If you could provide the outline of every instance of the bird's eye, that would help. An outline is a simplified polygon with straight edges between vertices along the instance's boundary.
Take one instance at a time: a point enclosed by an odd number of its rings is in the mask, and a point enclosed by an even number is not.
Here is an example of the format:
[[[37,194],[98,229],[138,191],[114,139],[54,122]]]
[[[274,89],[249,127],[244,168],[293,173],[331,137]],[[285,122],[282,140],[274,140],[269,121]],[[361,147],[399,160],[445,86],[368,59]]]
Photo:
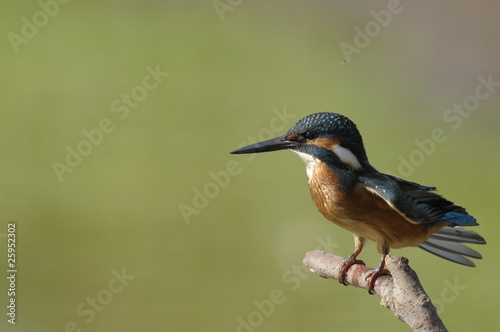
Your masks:
[[[296,140],[301,143],[306,143],[304,142],[312,140],[316,138],[317,138],[318,135],[312,132],[308,131],[297,135]]]
[[[317,136],[316,134],[308,131],[309,132],[304,133],[303,136],[306,140],[311,140],[316,138]]]

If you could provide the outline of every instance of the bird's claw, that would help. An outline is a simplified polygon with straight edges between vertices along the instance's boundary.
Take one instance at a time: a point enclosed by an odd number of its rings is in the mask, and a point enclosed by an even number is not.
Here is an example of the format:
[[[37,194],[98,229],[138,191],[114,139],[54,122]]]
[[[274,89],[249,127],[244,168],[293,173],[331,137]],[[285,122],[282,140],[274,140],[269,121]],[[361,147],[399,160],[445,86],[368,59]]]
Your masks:
[[[346,279],[347,273],[350,267],[355,264],[360,264],[365,265],[365,264],[362,260],[358,260],[354,258],[349,258],[342,262],[340,269],[338,280],[342,285],[348,286],[349,284]]]
[[[375,293],[374,288],[376,280],[378,279],[378,277],[385,275],[390,275],[390,272],[386,269],[376,269],[376,270],[368,275],[365,280],[369,281],[368,282],[368,291],[370,295],[376,294]]]

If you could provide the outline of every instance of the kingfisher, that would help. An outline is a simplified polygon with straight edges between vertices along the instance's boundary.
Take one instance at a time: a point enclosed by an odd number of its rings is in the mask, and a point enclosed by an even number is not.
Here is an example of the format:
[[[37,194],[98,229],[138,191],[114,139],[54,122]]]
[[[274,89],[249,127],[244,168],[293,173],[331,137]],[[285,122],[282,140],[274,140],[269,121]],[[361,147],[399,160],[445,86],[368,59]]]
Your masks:
[[[299,155],[306,165],[306,171],[311,197],[319,211],[326,219],[353,233],[355,250],[340,266],[339,281],[347,286],[346,276],[349,268],[355,264],[364,264],[358,257],[366,241],[374,242],[381,257],[380,263],[367,278],[369,293],[373,294],[376,278],[390,273],[385,267],[385,260],[391,249],[416,246],[447,260],[470,267],[476,266],[469,258],[482,259],[481,254],[462,243],[486,244],[485,239],[477,233],[462,227],[478,225],[475,218],[468,214],[465,209],[435,193],[436,187],[423,185],[379,172],[369,163],[361,135],[356,126],[349,118],[340,114],[328,112],[313,113],[299,120],[285,135],[237,149],[230,154],[260,153],[287,149]]]

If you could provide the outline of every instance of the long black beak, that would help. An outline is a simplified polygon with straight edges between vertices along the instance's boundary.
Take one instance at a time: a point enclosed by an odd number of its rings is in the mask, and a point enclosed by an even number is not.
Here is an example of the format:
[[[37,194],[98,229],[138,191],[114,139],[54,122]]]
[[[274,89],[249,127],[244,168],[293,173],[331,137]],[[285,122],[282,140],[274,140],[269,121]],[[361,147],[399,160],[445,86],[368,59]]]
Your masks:
[[[291,149],[297,147],[298,143],[295,141],[286,140],[285,136],[275,138],[257,143],[238,149],[229,153],[234,154],[241,154],[258,153],[263,152],[274,151],[286,149]]]

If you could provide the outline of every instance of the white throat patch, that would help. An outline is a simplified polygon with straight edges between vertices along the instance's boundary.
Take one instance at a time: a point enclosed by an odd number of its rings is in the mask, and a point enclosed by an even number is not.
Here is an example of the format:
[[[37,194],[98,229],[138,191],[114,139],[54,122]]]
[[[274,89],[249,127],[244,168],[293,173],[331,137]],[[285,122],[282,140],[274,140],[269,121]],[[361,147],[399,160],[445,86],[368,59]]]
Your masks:
[[[299,155],[300,158],[305,162],[306,166],[306,172],[309,180],[311,180],[313,176],[313,172],[314,168],[320,160],[306,153],[300,152],[296,150],[289,150]]]
[[[358,170],[362,170],[363,168],[356,156],[352,153],[352,151],[339,145],[336,145],[332,150],[337,156],[340,160],[342,162],[351,166],[353,169]]]

